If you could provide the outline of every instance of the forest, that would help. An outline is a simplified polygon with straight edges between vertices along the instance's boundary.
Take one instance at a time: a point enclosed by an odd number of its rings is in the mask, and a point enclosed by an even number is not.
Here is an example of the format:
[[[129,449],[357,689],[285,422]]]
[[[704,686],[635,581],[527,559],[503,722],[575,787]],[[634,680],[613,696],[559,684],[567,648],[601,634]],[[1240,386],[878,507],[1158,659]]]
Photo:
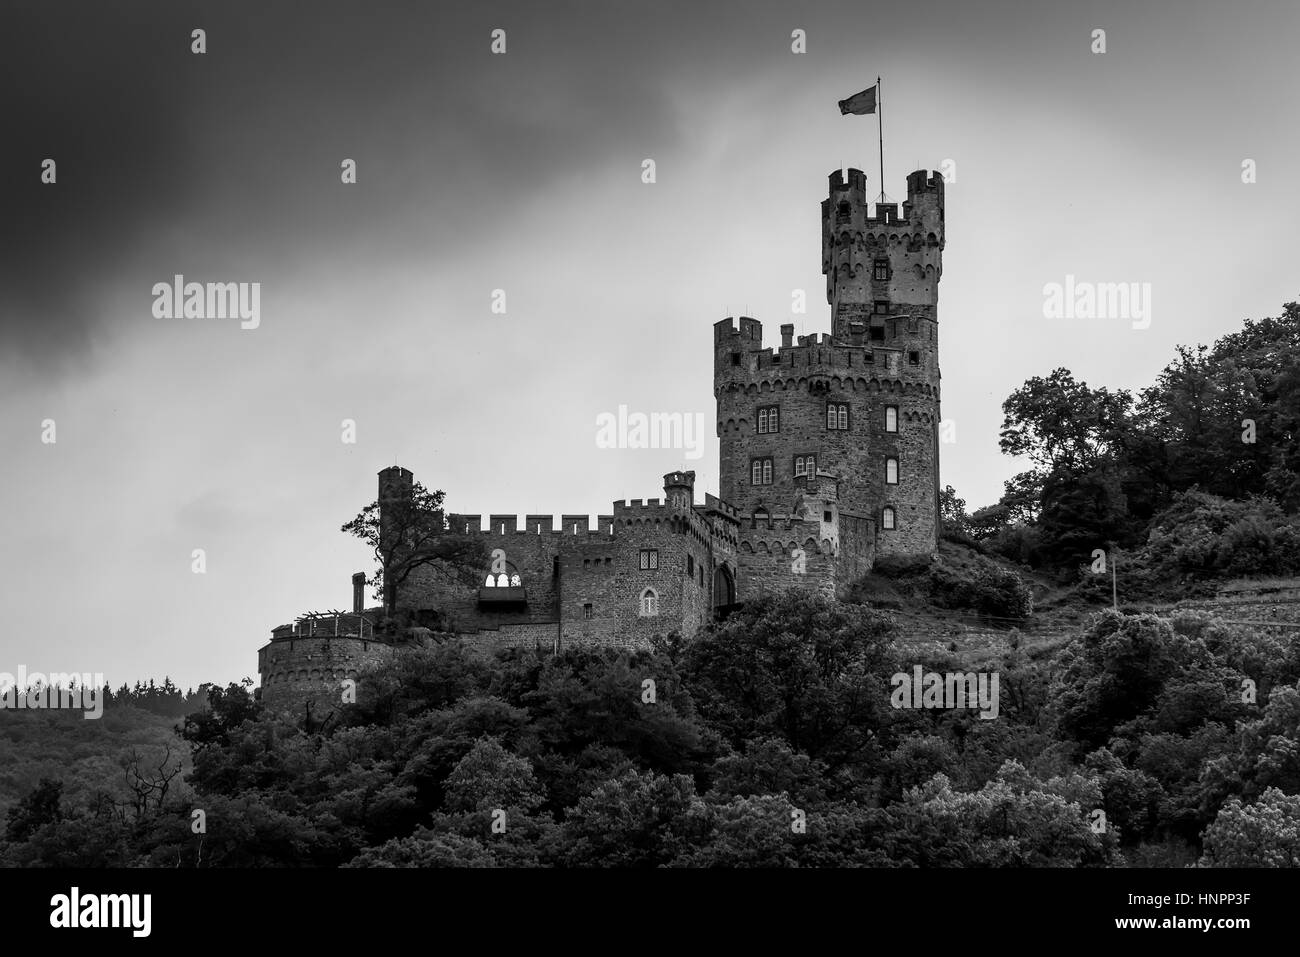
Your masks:
[[[0,863],[8,866],[179,867],[1286,867],[1300,865],[1300,645],[1295,628],[1235,623],[1205,611],[1115,608],[1092,563],[1096,548],[1121,557],[1126,602],[1211,593],[1233,579],[1300,574],[1300,305],[1288,303],[1280,317],[1253,321],[1209,347],[1183,348],[1150,387],[1136,395],[1080,382],[1064,368],[1027,382],[1006,400],[1000,450],[1029,462],[995,504],[969,512],[953,488],[944,492],[944,543],[976,558],[922,569],[884,567],[836,600],[795,590],[749,603],[688,642],[670,633],[645,650],[502,651],[489,658],[457,638],[403,649],[359,681],[357,702],[324,712],[286,715],[262,709],[248,681],[186,693],[142,684],[112,696],[101,723],[53,712],[11,712],[0,725],[9,761],[0,780]],[[1005,632],[994,661],[1000,698],[994,721],[971,709],[895,707],[890,677],[904,672],[972,672],[965,649],[908,643],[895,615],[898,594],[987,617]],[[1086,613],[1075,631],[1057,642],[1026,641],[1036,581]]]

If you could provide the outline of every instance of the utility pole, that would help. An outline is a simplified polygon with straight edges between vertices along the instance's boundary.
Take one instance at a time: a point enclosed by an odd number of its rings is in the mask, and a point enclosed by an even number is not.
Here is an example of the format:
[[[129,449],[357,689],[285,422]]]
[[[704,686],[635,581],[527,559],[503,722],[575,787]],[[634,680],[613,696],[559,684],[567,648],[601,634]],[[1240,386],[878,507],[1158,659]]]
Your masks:
[[[1114,611],[1118,612],[1117,591],[1116,551],[1112,543],[1111,554],[1112,586],[1112,598]]]

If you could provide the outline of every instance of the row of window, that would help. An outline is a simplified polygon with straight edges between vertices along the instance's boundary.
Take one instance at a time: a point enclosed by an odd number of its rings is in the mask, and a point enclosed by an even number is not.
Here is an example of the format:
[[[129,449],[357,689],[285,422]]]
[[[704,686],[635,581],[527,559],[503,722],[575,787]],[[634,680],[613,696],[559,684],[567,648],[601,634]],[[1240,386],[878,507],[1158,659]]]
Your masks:
[[[751,458],[751,485],[757,486],[773,484],[774,478],[773,456],[764,456]],[[793,473],[795,477],[816,475],[816,456],[811,454],[793,456]],[[885,479],[887,484],[896,485],[899,481],[899,460],[894,457],[886,457],[885,462]]]
[[[849,430],[851,421],[850,404],[840,402],[829,402],[826,406],[826,429],[834,431]],[[756,430],[758,434],[771,434],[780,432],[780,406],[759,406],[756,411]],[[885,406],[885,432],[898,433],[898,406]]]

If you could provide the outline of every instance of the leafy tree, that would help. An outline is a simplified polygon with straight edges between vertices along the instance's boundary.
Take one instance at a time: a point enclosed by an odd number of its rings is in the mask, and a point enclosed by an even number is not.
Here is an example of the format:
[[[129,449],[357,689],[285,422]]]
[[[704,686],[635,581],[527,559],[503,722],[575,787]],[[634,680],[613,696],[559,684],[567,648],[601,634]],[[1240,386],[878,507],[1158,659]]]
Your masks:
[[[57,823],[62,817],[60,802],[63,785],[61,781],[43,777],[36,787],[17,804],[8,810],[5,835],[6,840],[15,843],[27,840],[33,832],[48,824]]]
[[[370,547],[378,567],[367,583],[381,589],[386,613],[395,614],[400,587],[418,570],[424,569],[437,576],[463,584],[476,580],[486,566],[488,552],[481,537],[453,532],[449,528],[443,511],[444,491],[428,491],[421,483],[414,482],[408,495],[399,495],[384,501],[377,500],[367,505],[350,521],[341,527],[341,531],[356,537]]]
[[[1220,811],[1204,835],[1205,853],[1200,864],[1211,867],[1300,867],[1300,796],[1285,793],[1277,788],[1267,788],[1255,804],[1243,804],[1239,798],[1232,798]]]
[[[723,732],[734,747],[749,739],[773,735],[783,738],[792,748],[835,765],[848,761],[861,762],[871,750],[875,733],[888,722],[889,676],[896,671],[889,640],[894,625],[888,617],[860,606],[844,605],[796,589],[748,603],[742,611],[698,637],[688,650],[683,670],[687,685],[704,719]]]

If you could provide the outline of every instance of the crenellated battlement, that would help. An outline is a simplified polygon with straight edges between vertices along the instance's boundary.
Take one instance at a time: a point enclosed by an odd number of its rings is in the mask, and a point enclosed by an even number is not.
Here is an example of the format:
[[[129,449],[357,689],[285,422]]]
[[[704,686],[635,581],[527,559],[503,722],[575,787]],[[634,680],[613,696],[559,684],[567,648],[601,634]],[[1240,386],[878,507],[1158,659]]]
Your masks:
[[[454,533],[490,536],[531,535],[609,537],[612,533],[613,515],[599,515],[594,526],[588,514],[527,514],[521,528],[518,513],[462,514],[458,513],[448,516],[449,527]]]
[[[737,390],[758,392],[808,388],[848,389],[932,396],[937,394],[937,321],[925,315],[904,314],[846,323],[848,334],[838,338],[826,333],[798,337],[798,345],[791,343],[791,326],[782,326],[783,345],[778,349],[762,346],[762,324],[752,319],[748,337],[737,334],[729,319],[714,325],[721,333],[715,344],[714,396]]]

